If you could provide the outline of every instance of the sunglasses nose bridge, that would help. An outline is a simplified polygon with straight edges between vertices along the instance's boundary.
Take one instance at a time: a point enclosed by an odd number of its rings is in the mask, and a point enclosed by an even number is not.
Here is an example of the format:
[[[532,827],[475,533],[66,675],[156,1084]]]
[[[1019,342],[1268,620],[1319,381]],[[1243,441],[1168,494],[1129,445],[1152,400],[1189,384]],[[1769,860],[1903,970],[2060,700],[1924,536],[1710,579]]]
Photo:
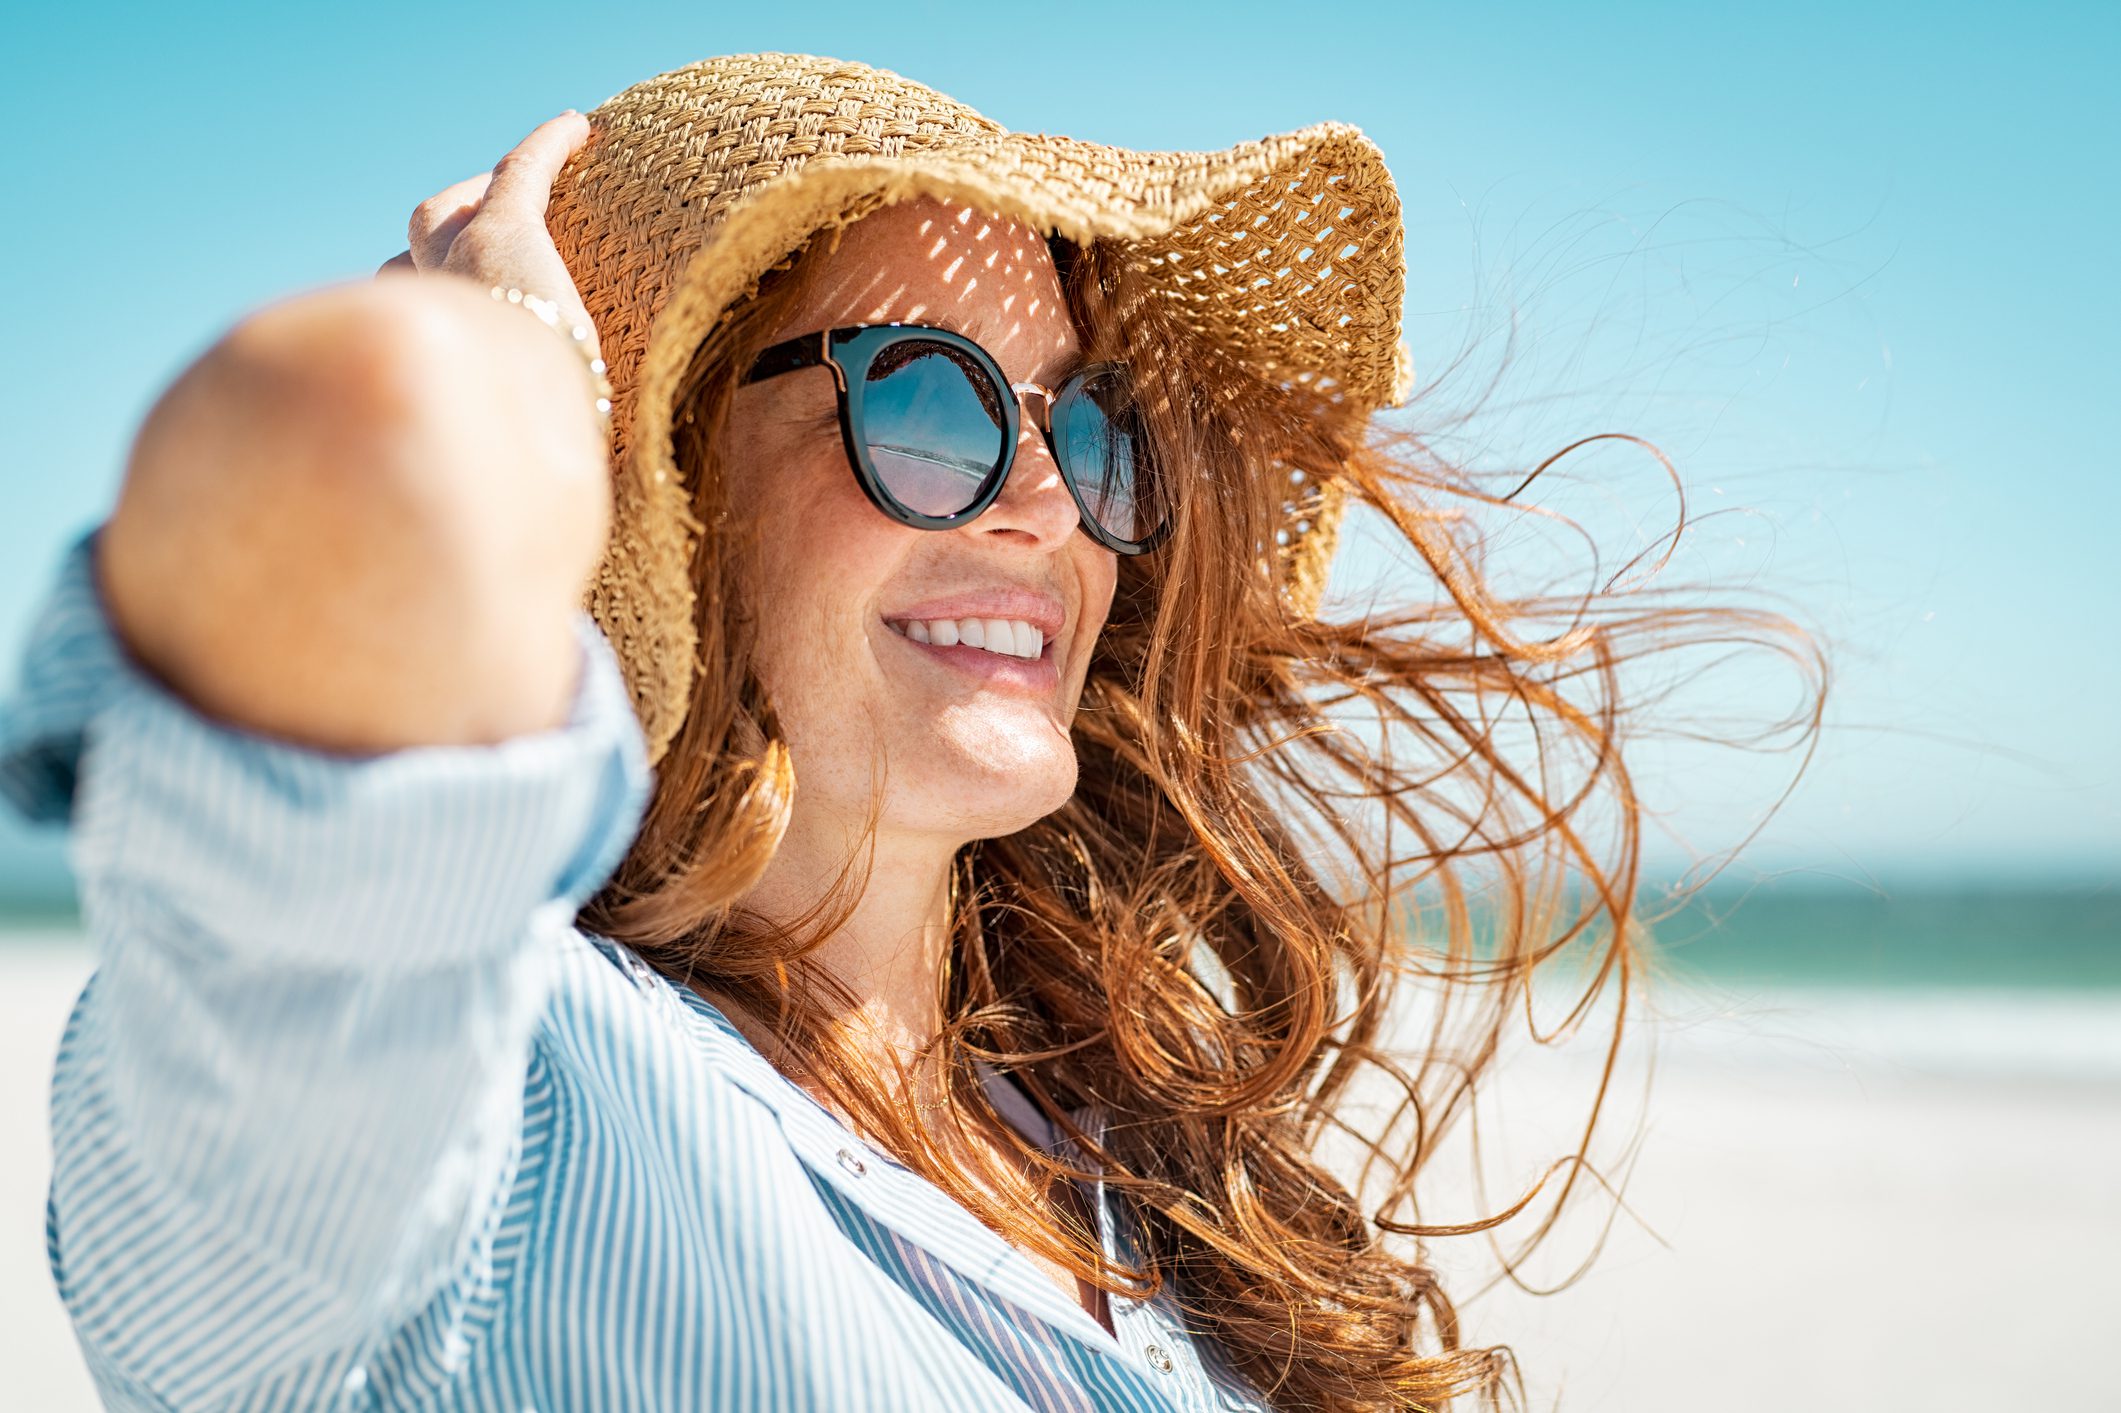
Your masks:
[[[1010,388],[1020,399],[1034,393],[1038,395],[1037,424],[1040,430],[1049,436],[1051,435],[1051,412],[1055,394],[1052,390],[1039,383],[1027,380],[1010,383]]]
[[[1005,516],[1016,530],[1029,533],[1042,543],[1056,545],[1065,541],[1081,523],[1082,514],[1069,477],[1055,452],[1050,418],[1054,391],[1030,380],[1007,384],[1026,412],[1017,445],[1007,453],[1007,468],[994,488],[992,508],[1005,508]],[[1035,407],[1025,403],[1026,394],[1039,394]],[[1026,451],[1043,464],[1026,466]]]

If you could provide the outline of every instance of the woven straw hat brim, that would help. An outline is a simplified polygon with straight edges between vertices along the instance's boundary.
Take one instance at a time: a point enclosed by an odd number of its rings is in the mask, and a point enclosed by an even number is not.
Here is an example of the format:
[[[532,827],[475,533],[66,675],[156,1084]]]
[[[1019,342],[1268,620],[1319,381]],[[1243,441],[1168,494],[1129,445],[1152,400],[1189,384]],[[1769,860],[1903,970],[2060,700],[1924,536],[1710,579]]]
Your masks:
[[[889,204],[925,197],[976,207],[1073,241],[1118,240],[1153,292],[1174,301],[1181,320],[1259,376],[1314,386],[1366,410],[1406,400],[1413,366],[1398,333],[1404,286],[1403,237],[1396,191],[1378,149],[1355,127],[1331,121],[1212,152],[1142,152],[1055,135],[1011,133],[957,102],[881,69],[800,55],[751,55],[704,61],[625,91],[590,113],[592,139],[562,172],[547,221],[598,329],[614,387],[614,532],[588,602],[625,668],[653,761],[662,757],[688,709],[698,653],[691,560],[699,525],[672,452],[679,387],[699,343],[772,267],[812,237]],[[1332,546],[1337,496],[1309,486],[1290,500],[1281,550],[1286,589],[1299,612],[1315,610]]]

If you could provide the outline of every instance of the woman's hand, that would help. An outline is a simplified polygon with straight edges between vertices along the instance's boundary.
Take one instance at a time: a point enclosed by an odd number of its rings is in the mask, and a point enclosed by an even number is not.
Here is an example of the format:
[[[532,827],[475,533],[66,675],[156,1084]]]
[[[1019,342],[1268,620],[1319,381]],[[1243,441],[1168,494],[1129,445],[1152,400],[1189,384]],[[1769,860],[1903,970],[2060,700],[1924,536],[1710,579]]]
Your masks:
[[[486,173],[457,182],[419,204],[408,223],[409,248],[379,267],[378,278],[397,273],[446,272],[465,276],[485,287],[510,286],[556,302],[566,322],[595,329],[544,222],[552,186],[563,164],[591,133],[588,118],[571,110],[538,126]]]
[[[558,171],[590,133],[586,117],[566,113],[540,126],[491,170],[424,201],[411,219],[411,247],[366,280],[306,291],[246,315],[159,397],[134,441],[123,485],[98,547],[98,578],[118,636],[173,694],[209,717],[302,745],[363,754],[420,745],[494,742],[565,721],[582,663],[572,619],[604,551],[612,501],[606,435],[591,412],[579,359],[519,313],[501,314],[486,289],[504,283],[554,300],[573,322],[591,324],[543,220]]]

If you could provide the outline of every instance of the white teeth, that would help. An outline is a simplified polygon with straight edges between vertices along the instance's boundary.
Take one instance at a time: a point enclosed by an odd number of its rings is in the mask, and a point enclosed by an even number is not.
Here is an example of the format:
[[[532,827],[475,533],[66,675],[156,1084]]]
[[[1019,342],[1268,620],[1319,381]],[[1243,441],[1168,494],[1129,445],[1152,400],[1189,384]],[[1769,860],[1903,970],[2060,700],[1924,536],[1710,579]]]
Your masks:
[[[1021,620],[966,618],[955,620],[909,620],[900,625],[900,630],[913,641],[947,647],[964,645],[1003,655],[1032,659],[1042,656],[1045,644],[1044,632]]]

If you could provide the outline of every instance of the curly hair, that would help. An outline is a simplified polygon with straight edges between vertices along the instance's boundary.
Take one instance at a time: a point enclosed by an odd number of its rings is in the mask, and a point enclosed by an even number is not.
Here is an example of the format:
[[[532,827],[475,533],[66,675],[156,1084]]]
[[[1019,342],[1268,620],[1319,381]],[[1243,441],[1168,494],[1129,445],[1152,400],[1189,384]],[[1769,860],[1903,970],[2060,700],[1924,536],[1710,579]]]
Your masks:
[[[1141,297],[1123,247],[1050,241],[1088,355],[1128,359],[1137,370],[1154,463],[1166,469],[1173,533],[1157,555],[1125,559],[1073,728],[1080,784],[1065,807],[1016,834],[966,844],[954,865],[951,950],[939,981],[945,1026],[918,1058],[951,1097],[942,1122],[1007,1133],[978,1082],[975,1060],[1011,1073],[1102,1171],[1143,1234],[1139,1269],[1108,1261],[1093,1233],[1051,1210],[998,1205],[891,1096],[899,1090],[834,1022],[855,999],[808,955],[862,885],[858,859],[806,918],[774,925],[741,909],[789,823],[795,767],[751,663],[744,516],[719,475],[736,379],[804,292],[817,241],[795,251],[726,314],[693,356],[675,437],[697,516],[699,683],[630,853],[581,918],[682,984],[711,987],[762,1020],[866,1134],[1004,1235],[1107,1291],[1147,1297],[1169,1284],[1188,1321],[1279,1406],[1319,1410],[1436,1409],[1468,1395],[1491,1407],[1523,1400],[1509,1348],[1469,1347],[1426,1251],[1431,1238],[1489,1230],[1523,1211],[1558,1173],[1557,1212],[1576,1190],[1607,1089],[1602,1081],[1576,1149],[1519,1199],[1477,1221],[1420,1222],[1416,1185],[1469,1105],[1538,969],[1561,956],[1590,963],[1572,1026],[1612,987],[1605,1080],[1647,955],[1637,895],[1641,806],[1623,758],[1634,720],[1619,700],[1618,667],[1633,654],[1732,631],[1811,642],[1783,616],[1615,593],[1568,605],[1576,625],[1538,642],[1514,628],[1558,604],[1494,594],[1454,498],[1501,506],[1405,428],[1342,404],[1333,388],[1267,382],[1200,341],[1169,304]],[[1365,514],[1434,574],[1435,601],[1341,621],[1293,605],[1281,533],[1291,484]],[[1527,771],[1500,742],[1496,704],[1514,704],[1539,740],[1539,769]],[[1471,902],[1474,871],[1501,882],[1491,935],[1480,936]],[[1089,1175],[1020,1139],[1020,1161],[1052,1182]],[[1383,1082],[1393,1098],[1366,1123],[1356,1116],[1357,1081]],[[1094,1103],[1110,1120],[1100,1140],[1070,1124],[1067,1111]],[[1353,1142],[1361,1173],[1335,1171],[1327,1144]],[[1574,750],[1582,764],[1572,784],[1552,757]]]

